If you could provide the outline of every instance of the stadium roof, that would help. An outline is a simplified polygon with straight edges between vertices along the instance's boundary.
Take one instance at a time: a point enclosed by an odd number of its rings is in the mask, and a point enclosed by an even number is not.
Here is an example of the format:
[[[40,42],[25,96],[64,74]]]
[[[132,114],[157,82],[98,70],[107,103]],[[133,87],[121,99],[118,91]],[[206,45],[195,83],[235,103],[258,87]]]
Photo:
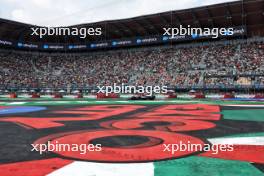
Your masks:
[[[34,43],[79,43],[115,39],[128,38],[132,37],[162,35],[164,31],[163,27],[178,27],[180,24],[184,26],[190,25],[193,27],[228,27],[241,26],[245,25],[249,35],[264,35],[264,0],[255,0],[253,1],[245,0],[243,1],[238,1],[206,6],[182,10],[172,11],[150,15],[143,16],[132,18],[119,20],[105,21],[93,23],[76,25],[70,27],[79,27],[77,28],[86,27],[101,27],[104,33],[100,36],[88,36],[87,38],[81,39],[76,36],[47,36],[41,39],[37,36],[30,35],[32,32],[30,28],[34,26],[28,24],[2,19],[0,19],[0,39],[16,41],[20,41]]]

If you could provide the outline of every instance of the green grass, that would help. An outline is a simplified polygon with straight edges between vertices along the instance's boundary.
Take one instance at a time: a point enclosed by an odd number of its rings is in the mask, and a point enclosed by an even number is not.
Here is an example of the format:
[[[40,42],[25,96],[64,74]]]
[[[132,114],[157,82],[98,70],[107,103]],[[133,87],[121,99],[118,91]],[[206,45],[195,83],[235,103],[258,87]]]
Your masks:
[[[1,98],[0,101],[0,105],[5,106],[9,106],[16,105],[14,106],[22,105],[20,106],[37,105],[66,105],[96,104],[94,105],[103,104],[145,104],[147,105],[156,104],[160,105],[165,104],[199,104],[197,103],[206,104],[226,105],[229,104],[240,104],[245,105],[252,104],[250,105],[259,104],[264,105],[264,102],[250,101],[227,101],[221,100],[199,99],[179,99],[157,100],[153,100],[155,101],[147,100],[137,100],[135,101],[123,99],[122,98],[118,99],[100,99],[100,100],[85,98],[81,99],[65,98],[60,99],[46,98],[33,99],[31,98],[19,98],[15,99],[5,98]]]

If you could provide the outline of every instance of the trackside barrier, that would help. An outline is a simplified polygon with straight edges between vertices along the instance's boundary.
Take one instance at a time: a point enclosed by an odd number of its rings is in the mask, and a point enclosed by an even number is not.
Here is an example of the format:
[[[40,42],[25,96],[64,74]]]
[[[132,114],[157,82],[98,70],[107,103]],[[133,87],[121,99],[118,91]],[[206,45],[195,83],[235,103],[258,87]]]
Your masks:
[[[222,98],[226,99],[235,98],[235,95],[231,93],[227,93],[223,95],[225,96]]]
[[[256,99],[264,99],[264,94],[257,94],[253,97]]]
[[[120,98],[119,94],[113,93],[111,93],[107,95],[104,93],[98,93],[96,94],[97,98],[98,99],[111,98]]]
[[[18,97],[16,93],[12,93],[8,96],[11,98],[17,98]]]
[[[36,93],[32,93],[31,98],[40,98],[40,94]]]
[[[53,98],[57,98],[55,99],[59,98],[57,99],[62,98],[63,98],[63,95],[59,93],[55,93]]]
[[[83,94],[79,93],[75,96],[75,98],[79,99],[83,98]]]
[[[205,95],[206,94],[200,93],[195,93],[194,98],[197,99],[202,99],[206,98]]]

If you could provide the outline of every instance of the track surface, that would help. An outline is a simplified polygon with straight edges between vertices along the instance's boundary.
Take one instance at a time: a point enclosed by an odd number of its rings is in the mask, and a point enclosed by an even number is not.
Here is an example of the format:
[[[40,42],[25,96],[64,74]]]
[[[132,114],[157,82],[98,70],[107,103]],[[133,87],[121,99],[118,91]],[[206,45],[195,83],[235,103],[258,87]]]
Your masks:
[[[223,105],[219,105],[215,102],[211,105],[201,103],[191,104],[183,101],[184,104],[147,102],[134,104],[120,101],[113,103],[105,102],[92,104],[79,101],[69,103],[53,102],[25,102],[1,102],[0,107],[0,166],[1,176],[18,176],[69,175],[73,173],[77,176],[88,175],[106,176],[132,175],[187,176],[196,175],[207,176],[239,176],[243,175],[252,176],[259,176],[264,175],[264,158],[263,154],[264,148],[264,106],[256,103],[243,103],[243,105],[233,103],[230,107],[227,101]],[[32,150],[31,144],[46,144],[49,141],[56,141],[69,144],[102,144],[102,152],[88,152],[84,154],[69,151],[63,152],[59,151],[41,153]],[[204,144],[217,145],[229,143],[235,146],[233,152],[219,152],[215,154],[211,151],[193,151],[172,153],[164,151],[163,144],[178,143],[178,141]]]

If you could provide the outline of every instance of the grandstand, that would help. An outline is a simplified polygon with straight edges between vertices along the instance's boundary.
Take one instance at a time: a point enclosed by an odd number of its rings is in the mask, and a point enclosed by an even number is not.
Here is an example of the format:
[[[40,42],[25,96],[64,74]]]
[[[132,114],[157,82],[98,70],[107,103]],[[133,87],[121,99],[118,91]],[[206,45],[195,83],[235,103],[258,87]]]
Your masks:
[[[1,71],[0,79],[2,92],[8,90],[41,89],[65,90],[70,88],[74,90],[79,89],[90,91],[98,85],[121,83],[141,85],[166,85],[177,91],[184,91],[194,89],[241,89],[245,88],[255,91],[263,91],[263,32],[264,19],[263,8],[263,1],[242,1],[215,5],[185,10],[175,11],[121,20],[78,25],[74,27],[102,27],[105,31],[104,36],[96,37],[92,36],[83,40],[77,37],[67,38],[70,36],[47,36],[43,39],[30,35],[31,25],[1,19],[1,27],[0,36],[2,47],[10,49],[1,51]],[[227,38],[222,38],[214,40],[204,37],[192,39],[164,41],[160,41],[163,33],[162,27],[167,26],[179,26],[177,25],[201,27],[236,27],[240,29],[240,34]],[[248,81],[236,81],[241,78]]]
[[[133,85],[166,85],[177,88],[182,88],[203,87],[205,83],[207,86],[224,87],[232,85],[235,86],[245,86],[253,88],[263,88],[264,82],[263,77],[255,77],[255,75],[264,75],[264,45],[262,41],[251,41],[247,43],[242,43],[243,40],[214,44],[216,43],[192,47],[174,48],[173,46],[160,48],[156,47],[146,50],[137,49],[131,50],[124,50],[86,54],[58,54],[52,55],[45,53],[40,53],[33,55],[29,53],[2,53],[1,58],[1,75],[0,80],[2,89],[28,89],[32,88],[53,89],[65,89],[69,87],[73,89],[90,89],[99,85],[118,83],[125,83]],[[235,76],[247,74],[250,79],[254,77],[255,81],[249,80],[248,82],[234,81]],[[206,79],[206,75],[221,75],[222,78],[210,78]],[[224,76],[231,75],[230,79]]]
[[[190,176],[194,175],[201,176],[263,176],[264,171],[263,142],[264,122],[263,124],[264,106],[264,0],[243,0],[205,6],[130,18],[69,26],[69,28],[102,28],[102,35],[83,38],[76,36],[45,36],[41,38],[31,34],[31,28],[42,27],[0,18],[0,168],[0,176],[9,176],[85,176]],[[234,28],[234,36],[223,35],[216,38],[200,35],[188,35],[173,37],[164,35],[164,27],[189,26],[200,28]],[[168,86],[168,92],[150,95],[144,93],[112,93],[108,95],[97,91],[99,86],[111,86],[114,84],[132,86]],[[91,153],[81,153],[69,151],[51,151],[37,152],[41,145],[58,143],[77,144],[101,144],[102,151]],[[180,143],[186,144],[200,144],[202,148],[189,151],[168,151],[162,147]],[[213,151],[213,146],[232,145],[234,150],[230,151]],[[206,143],[209,147],[208,151],[203,148]],[[32,151],[32,145],[40,146]]]

